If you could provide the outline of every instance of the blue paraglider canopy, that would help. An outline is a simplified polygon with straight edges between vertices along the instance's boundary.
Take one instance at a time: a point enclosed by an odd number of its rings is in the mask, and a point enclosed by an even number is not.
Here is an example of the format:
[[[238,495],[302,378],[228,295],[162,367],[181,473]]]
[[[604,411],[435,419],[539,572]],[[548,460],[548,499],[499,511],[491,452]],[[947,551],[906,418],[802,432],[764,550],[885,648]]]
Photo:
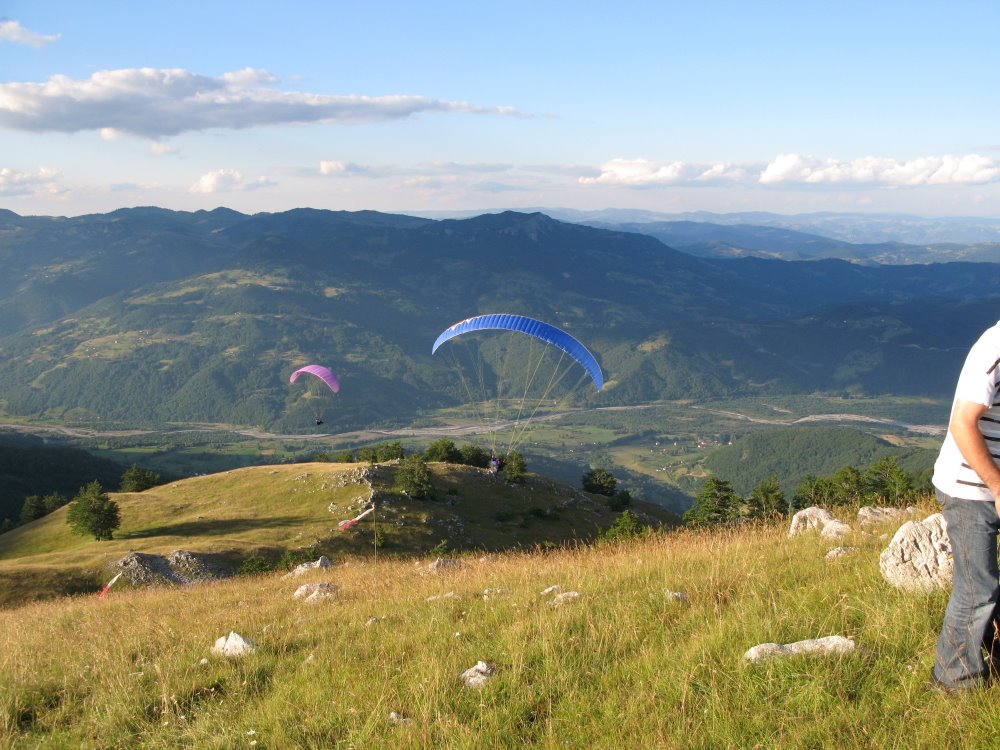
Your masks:
[[[604,381],[601,369],[593,354],[581,343],[571,335],[554,326],[538,320],[516,314],[488,314],[469,318],[454,324],[439,335],[432,348],[432,354],[445,342],[464,333],[481,330],[507,330],[521,332],[537,338],[562,350],[582,366],[591,377],[599,392],[603,387]]]

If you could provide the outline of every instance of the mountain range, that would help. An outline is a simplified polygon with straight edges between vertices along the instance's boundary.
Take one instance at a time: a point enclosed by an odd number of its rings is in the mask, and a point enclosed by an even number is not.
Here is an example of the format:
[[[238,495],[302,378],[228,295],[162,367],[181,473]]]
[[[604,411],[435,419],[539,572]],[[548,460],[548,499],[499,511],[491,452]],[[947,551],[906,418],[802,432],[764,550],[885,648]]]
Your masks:
[[[549,321],[586,343],[605,370],[606,389],[583,397],[585,405],[630,405],[656,400],[820,391],[862,395],[890,393],[947,397],[968,343],[997,318],[1000,264],[963,262],[872,266],[833,258],[798,262],[756,257],[707,258],[680,251],[647,234],[561,222],[543,214],[506,212],[450,221],[391,214],[300,209],[281,213],[248,215],[225,209],[187,213],[155,208],[136,208],[80,217],[26,217],[0,210],[0,402],[8,417],[125,425],[207,421],[294,430],[310,420],[307,398],[286,383],[290,371],[310,361],[333,366],[344,385],[328,424],[331,429],[406,423],[424,412],[460,403],[465,397],[455,375],[429,352],[436,335],[455,321],[485,312],[514,312]],[[794,244],[799,236],[783,231],[783,241]]]

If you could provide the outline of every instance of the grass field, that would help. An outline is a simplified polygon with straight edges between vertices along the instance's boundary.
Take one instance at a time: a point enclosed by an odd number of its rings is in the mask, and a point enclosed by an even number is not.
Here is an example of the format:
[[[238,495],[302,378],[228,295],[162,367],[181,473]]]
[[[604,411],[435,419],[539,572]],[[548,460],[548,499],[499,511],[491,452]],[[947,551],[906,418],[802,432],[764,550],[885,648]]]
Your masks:
[[[952,699],[927,690],[927,679],[948,593],[902,594],[881,580],[877,558],[894,526],[849,536],[855,554],[827,561],[828,542],[812,535],[787,539],[784,524],[709,532],[672,531],[618,544],[575,545],[546,553],[474,554],[448,573],[431,574],[423,560],[359,559],[291,581],[273,574],[182,588],[113,591],[107,598],[77,596],[0,611],[0,741],[5,747],[302,748],[993,748],[1000,725],[996,687]],[[751,665],[742,658],[747,649],[762,642],[786,642],[831,635],[851,636],[860,646],[854,655],[831,658],[807,657]],[[234,661],[208,654],[213,642],[233,630],[257,643],[256,653]],[[297,586],[305,582],[330,582],[341,588],[331,602],[308,606],[291,598]],[[481,689],[466,689],[458,677],[481,659],[495,665],[495,676]],[[557,608],[541,591],[557,584],[582,596]],[[686,603],[668,595],[673,591],[688,594]],[[484,598],[487,589],[506,590]]]

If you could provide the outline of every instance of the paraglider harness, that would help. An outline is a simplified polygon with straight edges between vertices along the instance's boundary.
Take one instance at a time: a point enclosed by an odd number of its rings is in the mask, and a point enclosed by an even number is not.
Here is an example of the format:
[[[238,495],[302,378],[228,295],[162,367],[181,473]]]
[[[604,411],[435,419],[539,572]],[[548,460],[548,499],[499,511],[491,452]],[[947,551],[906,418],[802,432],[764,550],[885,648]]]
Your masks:
[[[502,457],[494,456],[491,457],[489,465],[490,471],[493,476],[498,476],[503,469],[507,461]]]

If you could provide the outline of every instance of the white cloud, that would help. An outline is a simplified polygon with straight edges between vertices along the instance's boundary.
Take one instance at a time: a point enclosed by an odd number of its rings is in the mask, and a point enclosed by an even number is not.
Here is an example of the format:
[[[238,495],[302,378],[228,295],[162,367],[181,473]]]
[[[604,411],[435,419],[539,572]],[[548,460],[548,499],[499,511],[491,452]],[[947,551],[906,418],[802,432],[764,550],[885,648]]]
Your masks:
[[[57,41],[62,36],[58,34],[52,35],[42,35],[31,32],[21,26],[19,22],[15,20],[0,20],[0,41],[6,41],[27,44],[37,48]]]
[[[55,181],[59,172],[53,168],[42,167],[36,172],[23,172],[4,167],[0,169],[0,195],[5,196],[36,195],[55,195],[66,191]]]
[[[366,165],[336,160],[322,160],[319,165],[319,171],[322,176],[337,177],[362,176],[367,177],[405,177],[417,180],[466,177],[474,178],[480,175],[491,175],[512,171],[512,166],[508,164],[488,163],[443,162],[431,162],[408,166],[383,165],[379,166]]]
[[[258,85],[274,84],[278,82],[277,77],[265,70],[247,67],[237,71],[224,73],[220,78],[234,88],[251,88]]]
[[[788,153],[779,155],[768,163],[695,163],[679,161],[656,162],[645,159],[614,159],[602,165],[597,175],[578,177],[578,183],[585,185],[608,185],[634,187],[721,184],[757,184],[771,186],[809,185],[887,187],[907,187],[945,185],[977,185],[1000,182],[1000,162],[982,155],[923,157],[902,161],[893,158],[871,156],[848,161]]]
[[[177,148],[169,144],[161,142],[155,141],[150,143],[148,149],[149,153],[154,156],[162,156],[177,153]]]
[[[865,157],[850,161],[817,158],[795,154],[782,154],[769,163],[760,175],[759,182],[765,185],[800,184],[847,184],[904,187],[957,184],[983,184],[1000,181],[1000,165],[994,160],[980,155],[924,157],[903,161],[885,157]]]
[[[121,131],[113,128],[102,128],[100,131],[101,138],[106,141],[116,141],[121,139],[124,135]]]
[[[193,193],[208,194],[226,192],[242,192],[254,190],[261,188],[274,186],[276,183],[264,177],[250,178],[244,176],[238,169],[220,169],[205,174],[188,190]]]
[[[183,69],[135,68],[99,71],[86,80],[56,74],[43,83],[0,83],[0,127],[31,132],[73,132],[110,129],[138,136],[152,138],[215,128],[240,129],[271,125],[319,123],[357,123],[400,119],[427,112],[517,114],[511,107],[486,107],[409,95],[369,96],[317,94],[261,87],[277,80],[267,71],[248,68],[214,77],[197,75]]]
[[[579,182],[585,185],[604,184],[608,185],[641,186],[687,184],[722,181],[737,181],[746,180],[748,167],[727,163],[700,164],[679,161],[667,162],[655,162],[644,159],[627,159],[619,158],[610,161],[601,166],[600,175],[580,177]]]
[[[320,175],[330,176],[371,175],[373,171],[371,168],[351,162],[327,160],[321,160],[319,167]]]

